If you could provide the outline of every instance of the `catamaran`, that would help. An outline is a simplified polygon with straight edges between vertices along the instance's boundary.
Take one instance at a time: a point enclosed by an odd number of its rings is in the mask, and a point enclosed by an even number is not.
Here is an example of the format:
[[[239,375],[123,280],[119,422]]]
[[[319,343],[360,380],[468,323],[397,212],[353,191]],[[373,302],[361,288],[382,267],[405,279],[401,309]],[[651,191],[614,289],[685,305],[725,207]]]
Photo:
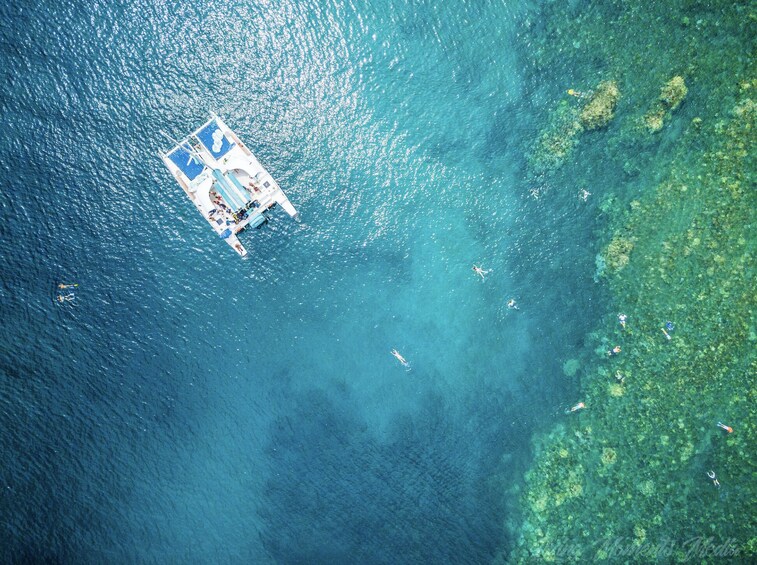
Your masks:
[[[182,140],[174,141],[175,145],[168,151],[160,154],[163,162],[198,210],[219,236],[223,239],[243,258],[247,252],[237,235],[247,227],[257,228],[268,221],[268,211],[278,204],[290,217],[297,218],[298,213],[278,184],[252,153],[218,115],[212,114],[210,119],[198,129]]]

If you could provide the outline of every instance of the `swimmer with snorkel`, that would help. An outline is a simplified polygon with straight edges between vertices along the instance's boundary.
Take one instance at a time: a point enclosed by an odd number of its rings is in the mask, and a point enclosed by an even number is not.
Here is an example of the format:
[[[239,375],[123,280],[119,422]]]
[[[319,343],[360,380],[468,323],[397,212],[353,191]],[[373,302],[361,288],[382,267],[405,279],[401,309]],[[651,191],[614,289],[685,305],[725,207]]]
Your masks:
[[[485,270],[481,267],[476,265],[474,265],[472,269],[475,273],[481,276],[482,280],[485,280],[485,275],[492,271],[490,270]]]
[[[410,368],[410,364],[409,363],[396,349],[391,349],[391,353],[404,367],[409,368]]]
[[[585,404],[582,402],[580,402],[564,412],[567,414],[571,413],[576,412],[585,408]]]

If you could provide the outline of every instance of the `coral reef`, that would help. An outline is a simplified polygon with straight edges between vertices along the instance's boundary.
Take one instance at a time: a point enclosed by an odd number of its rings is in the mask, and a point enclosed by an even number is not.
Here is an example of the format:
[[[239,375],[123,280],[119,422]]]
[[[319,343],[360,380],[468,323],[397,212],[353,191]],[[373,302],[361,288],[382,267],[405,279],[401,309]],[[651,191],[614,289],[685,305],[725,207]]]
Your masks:
[[[613,118],[616,105],[621,96],[616,81],[608,80],[600,83],[581,109],[564,100],[550,113],[548,123],[540,135],[528,158],[532,172],[536,174],[555,170],[561,166],[578,144],[582,132],[601,128],[607,125]]]
[[[589,101],[582,110],[579,119],[581,125],[587,130],[596,129],[607,126],[614,116],[615,108],[620,97],[620,92],[617,83],[611,80],[601,82],[593,93]]]
[[[666,113],[664,107],[660,106],[646,115],[645,115],[643,119],[647,129],[653,133],[660,131],[664,125],[664,120]]]
[[[654,133],[660,131],[663,127],[666,120],[670,118],[670,114],[678,108],[688,93],[688,89],[682,76],[675,76],[666,83],[662,88],[657,102],[653,109],[643,117],[643,123],[650,132]]]
[[[634,247],[634,241],[616,234],[603,251],[602,254],[606,267],[612,271],[618,271],[624,268],[630,262],[630,254]]]
[[[566,376],[571,377],[575,376],[575,375],[580,368],[580,362],[576,359],[568,359],[563,365],[563,372]]]
[[[611,383],[608,388],[609,395],[616,398],[623,396],[625,392],[623,386],[617,383]]]
[[[632,548],[660,544],[662,537],[680,542],[694,535],[714,535],[715,541],[732,537],[745,560],[757,550],[753,519],[735,520],[734,516],[751,516],[753,462],[751,445],[757,443],[757,405],[751,385],[742,375],[757,372],[755,302],[751,279],[757,242],[753,218],[757,203],[757,192],[742,189],[752,185],[748,147],[755,143],[757,111],[748,97],[732,108],[730,121],[713,125],[706,152],[693,152],[685,139],[667,177],[626,210],[610,207],[620,225],[602,255],[615,276],[606,279],[620,304],[634,304],[632,328],[622,331],[612,325],[623,345],[623,355],[609,360],[604,354],[589,361],[582,372],[582,398],[591,399],[593,408],[545,440],[527,477],[523,501],[524,522],[514,559],[568,562],[612,560],[611,550],[599,542],[621,535]],[[661,332],[661,311],[676,319],[670,340]],[[739,430],[726,434],[714,425],[722,417],[739,423]],[[615,371],[634,376],[623,384],[606,382]],[[717,489],[703,472],[715,468],[721,484]],[[685,562],[688,554],[680,549],[671,555],[669,561]],[[718,494],[740,493],[727,504],[718,504]],[[599,334],[587,340],[592,346],[605,344]],[[573,541],[570,553],[561,550],[566,539]],[[693,299],[682,301],[680,292]]]
[[[663,86],[659,99],[662,104],[670,111],[677,109],[689,91],[682,76],[675,76]]]
[[[578,143],[578,137],[583,129],[578,120],[576,109],[563,100],[550,115],[549,122],[540,136],[533,150],[529,156],[529,163],[533,171],[538,174],[542,172],[559,168]]]
[[[539,65],[563,68],[588,55],[607,63],[602,72],[624,85],[622,116],[597,144],[596,158],[616,157],[618,171],[656,170],[654,175],[632,177],[650,181],[637,191],[603,196],[596,210],[602,219],[596,277],[613,295],[605,320],[613,320],[586,337],[586,351],[575,354],[581,360],[580,395],[592,408],[566,417],[564,424],[536,439],[537,452],[523,489],[521,526],[508,562],[687,562],[693,557],[680,545],[698,535],[720,544],[733,539],[738,562],[752,562],[757,554],[753,446],[757,444],[757,395],[748,376],[757,374],[757,299],[753,286],[757,240],[754,148],[757,122],[757,62],[743,50],[753,36],[749,23],[756,16],[743,5],[714,0],[718,22],[696,14],[704,5],[674,1],[676,7],[610,3],[581,18],[570,18],[555,4],[545,8],[555,21],[545,23],[550,40],[535,47]],[[702,87],[687,101],[697,116],[666,139],[668,154],[659,158],[662,137],[638,134],[661,129],[688,96],[689,77]],[[662,546],[665,540],[676,544],[668,555],[618,556],[607,542],[616,539],[638,549]],[[633,321],[625,331],[614,321],[620,310]],[[615,110],[584,124],[579,115],[575,136]],[[608,358],[605,351],[616,342],[624,353]],[[622,32],[616,39],[606,33],[608,21]],[[719,488],[704,474],[711,469],[718,473]],[[667,48],[650,52],[653,36]],[[718,420],[734,427],[733,434],[716,427]],[[590,143],[568,147],[581,156]],[[674,322],[675,329],[662,332],[666,319]],[[618,372],[627,377],[622,383],[612,381]],[[575,176],[582,162],[579,158],[570,172]],[[561,63],[571,52],[576,59]],[[676,17],[665,16],[677,8]]]
[[[608,466],[613,465],[617,459],[617,455],[615,450],[611,448],[604,448],[602,452],[601,461],[603,465]]]

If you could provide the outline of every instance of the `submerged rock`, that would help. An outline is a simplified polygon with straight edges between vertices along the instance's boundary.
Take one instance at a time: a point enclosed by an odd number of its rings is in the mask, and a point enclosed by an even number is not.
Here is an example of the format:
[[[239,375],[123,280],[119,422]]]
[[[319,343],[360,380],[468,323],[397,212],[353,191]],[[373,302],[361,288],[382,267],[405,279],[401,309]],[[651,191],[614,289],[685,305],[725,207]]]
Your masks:
[[[630,254],[634,246],[633,241],[623,237],[615,236],[604,250],[603,255],[607,268],[613,271],[618,271],[625,267],[629,262],[630,258]]]
[[[663,127],[665,120],[669,118],[672,112],[678,108],[688,93],[684,78],[681,76],[675,76],[664,85],[661,89],[660,96],[652,109],[644,116],[643,121],[648,131],[655,133],[660,131]]]
[[[683,76],[676,76],[663,86],[659,99],[662,103],[669,111],[673,111],[679,106],[686,96],[688,92]]]
[[[581,112],[579,120],[581,124],[585,129],[590,130],[597,129],[605,126],[611,121],[614,116],[614,111],[620,96],[620,91],[615,81],[602,81],[592,95],[590,100]]]
[[[657,109],[659,110],[648,113],[644,118],[644,122],[646,126],[649,131],[654,133],[659,131],[663,128],[664,122],[664,118],[666,114],[664,108]]]

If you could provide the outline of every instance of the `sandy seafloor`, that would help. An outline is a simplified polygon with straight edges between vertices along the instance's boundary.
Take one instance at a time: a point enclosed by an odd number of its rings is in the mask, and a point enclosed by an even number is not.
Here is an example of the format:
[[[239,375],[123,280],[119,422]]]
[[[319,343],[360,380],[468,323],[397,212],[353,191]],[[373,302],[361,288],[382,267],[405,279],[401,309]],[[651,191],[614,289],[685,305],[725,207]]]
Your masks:
[[[565,421],[564,411],[580,399],[580,381],[566,377],[563,365],[589,348],[586,336],[612,307],[609,286],[594,276],[607,222],[600,204],[625,187],[624,200],[642,196],[663,176],[683,125],[708,108],[696,102],[697,84],[656,143],[645,145],[643,166],[606,153],[608,131],[587,133],[563,166],[544,172],[533,166],[534,149],[560,102],[582,103],[566,95],[566,88],[592,89],[614,69],[606,53],[583,53],[580,39],[573,42],[569,65],[556,54],[556,21],[607,17],[591,2],[546,3],[512,2],[379,2],[131,2],[121,6],[75,2],[9,2],[0,7],[2,213],[0,331],[0,555],[4,562],[293,563],[483,563],[509,554],[520,538],[524,474],[533,461],[533,438]],[[163,167],[156,153],[168,147],[159,130],[179,137],[200,124],[211,110],[220,114],[275,176],[301,214],[299,224],[279,210],[265,228],[242,236],[251,256],[243,261],[210,231]],[[53,301],[58,282],[77,282],[75,303],[60,306]],[[411,362],[407,372],[389,353],[395,347]],[[475,263],[491,271],[483,281],[470,270]],[[505,307],[515,297],[519,310]]]

